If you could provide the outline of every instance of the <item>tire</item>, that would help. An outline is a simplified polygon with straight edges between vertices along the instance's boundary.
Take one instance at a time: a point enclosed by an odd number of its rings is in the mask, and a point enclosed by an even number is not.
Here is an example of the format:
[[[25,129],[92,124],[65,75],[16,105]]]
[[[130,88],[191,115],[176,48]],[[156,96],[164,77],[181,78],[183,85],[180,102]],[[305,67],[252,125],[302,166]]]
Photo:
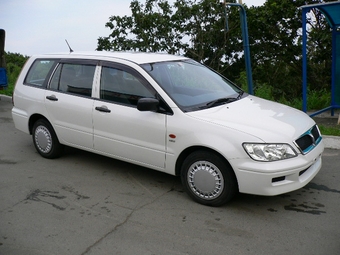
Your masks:
[[[47,120],[43,119],[40,119],[35,122],[33,126],[32,133],[33,142],[37,151],[42,157],[51,159],[59,157],[62,154],[64,146],[60,144],[55,132],[53,128]]]
[[[185,190],[193,200],[201,204],[211,206],[220,206],[231,200],[236,194],[238,190],[237,180],[233,171],[229,164],[221,157],[209,151],[200,150],[192,153],[184,160],[181,170],[181,180]]]

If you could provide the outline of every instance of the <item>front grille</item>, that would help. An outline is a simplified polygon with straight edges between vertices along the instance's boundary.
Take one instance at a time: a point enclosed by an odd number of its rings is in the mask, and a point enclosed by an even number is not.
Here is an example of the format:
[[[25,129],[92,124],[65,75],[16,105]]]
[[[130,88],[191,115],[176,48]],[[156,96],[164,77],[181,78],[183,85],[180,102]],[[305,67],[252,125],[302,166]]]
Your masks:
[[[296,142],[299,147],[302,151],[306,151],[313,143],[314,142],[314,138],[309,135],[305,135],[296,140]]]
[[[316,125],[312,128],[311,133],[316,141],[317,140],[318,140],[321,135],[319,130],[317,126]]]
[[[312,150],[318,145],[322,138],[319,130],[317,126],[318,125],[316,125],[302,135],[294,142],[295,144],[300,150],[303,154],[306,154]]]

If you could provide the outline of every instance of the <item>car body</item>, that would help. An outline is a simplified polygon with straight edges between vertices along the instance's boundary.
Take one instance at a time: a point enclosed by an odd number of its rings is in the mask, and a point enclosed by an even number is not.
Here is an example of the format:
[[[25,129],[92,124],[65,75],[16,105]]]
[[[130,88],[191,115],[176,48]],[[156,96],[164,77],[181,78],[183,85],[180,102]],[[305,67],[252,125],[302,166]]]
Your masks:
[[[247,94],[227,79],[210,69],[186,57],[165,54],[122,52],[73,52],[71,53],[49,54],[31,57],[24,67],[15,85],[12,114],[16,128],[28,134],[32,134],[34,144],[37,150],[43,157],[52,158],[59,157],[65,145],[85,150],[132,163],[170,174],[180,176],[185,190],[196,201],[205,205],[218,206],[230,201],[237,192],[260,195],[277,195],[299,189],[311,181],[321,168],[322,161],[321,157],[324,147],[321,134],[314,121],[304,113],[290,107]]]

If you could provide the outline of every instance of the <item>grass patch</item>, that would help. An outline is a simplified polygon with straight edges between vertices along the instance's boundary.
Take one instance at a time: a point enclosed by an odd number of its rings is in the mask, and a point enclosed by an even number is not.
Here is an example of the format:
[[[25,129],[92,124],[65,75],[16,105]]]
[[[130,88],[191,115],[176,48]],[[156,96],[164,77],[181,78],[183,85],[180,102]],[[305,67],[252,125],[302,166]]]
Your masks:
[[[303,110],[302,109],[303,102],[302,97],[302,94],[300,98],[291,98],[287,99],[286,97],[282,96],[277,100],[274,96],[273,87],[267,84],[261,84],[256,86],[254,95],[269,100],[274,101],[290,106],[299,110]],[[330,106],[331,102],[331,92],[324,89],[323,90],[315,91],[307,90],[307,109],[313,112]],[[336,127],[326,126],[318,123],[320,130],[323,135],[340,136],[340,126]],[[236,81],[238,85],[240,85],[243,90],[247,91],[247,81],[245,75],[241,73],[240,78]]]
[[[318,126],[322,135],[323,135],[340,136],[340,126],[339,128],[335,127],[333,127],[325,126],[321,124],[319,125]]]
[[[276,101],[283,104],[290,106],[297,109],[302,110],[303,100],[301,94],[301,98],[293,98],[287,99],[287,98],[283,96],[276,100],[274,96],[273,95],[273,89],[271,86],[267,85],[261,85],[256,89],[255,94],[256,96],[273,101]],[[330,106],[331,102],[331,92],[324,89],[319,91],[314,91],[308,90],[307,93],[307,109],[317,109],[317,110],[326,108],[326,107]]]
[[[13,92],[14,86],[13,84],[9,84],[8,87],[2,88],[0,90],[0,94],[6,95],[8,96],[12,96]]]

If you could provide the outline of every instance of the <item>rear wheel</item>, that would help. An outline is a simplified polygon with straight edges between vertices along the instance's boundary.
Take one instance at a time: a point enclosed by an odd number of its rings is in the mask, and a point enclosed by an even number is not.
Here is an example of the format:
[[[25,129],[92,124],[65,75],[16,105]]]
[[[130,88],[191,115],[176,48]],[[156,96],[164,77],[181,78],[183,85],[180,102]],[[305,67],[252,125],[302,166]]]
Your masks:
[[[182,166],[181,173],[181,178],[183,186],[191,198],[197,202],[205,205],[214,206],[221,206],[233,198],[237,191],[237,181],[234,172],[226,161],[218,155],[211,152],[202,150],[203,151],[196,151],[190,154],[185,160]]]
[[[59,157],[62,154],[64,146],[60,144],[52,126],[51,126],[49,122],[43,119],[39,119],[34,123],[32,133],[33,142],[35,146],[36,149],[40,155],[46,158],[50,158],[50,159]]]

